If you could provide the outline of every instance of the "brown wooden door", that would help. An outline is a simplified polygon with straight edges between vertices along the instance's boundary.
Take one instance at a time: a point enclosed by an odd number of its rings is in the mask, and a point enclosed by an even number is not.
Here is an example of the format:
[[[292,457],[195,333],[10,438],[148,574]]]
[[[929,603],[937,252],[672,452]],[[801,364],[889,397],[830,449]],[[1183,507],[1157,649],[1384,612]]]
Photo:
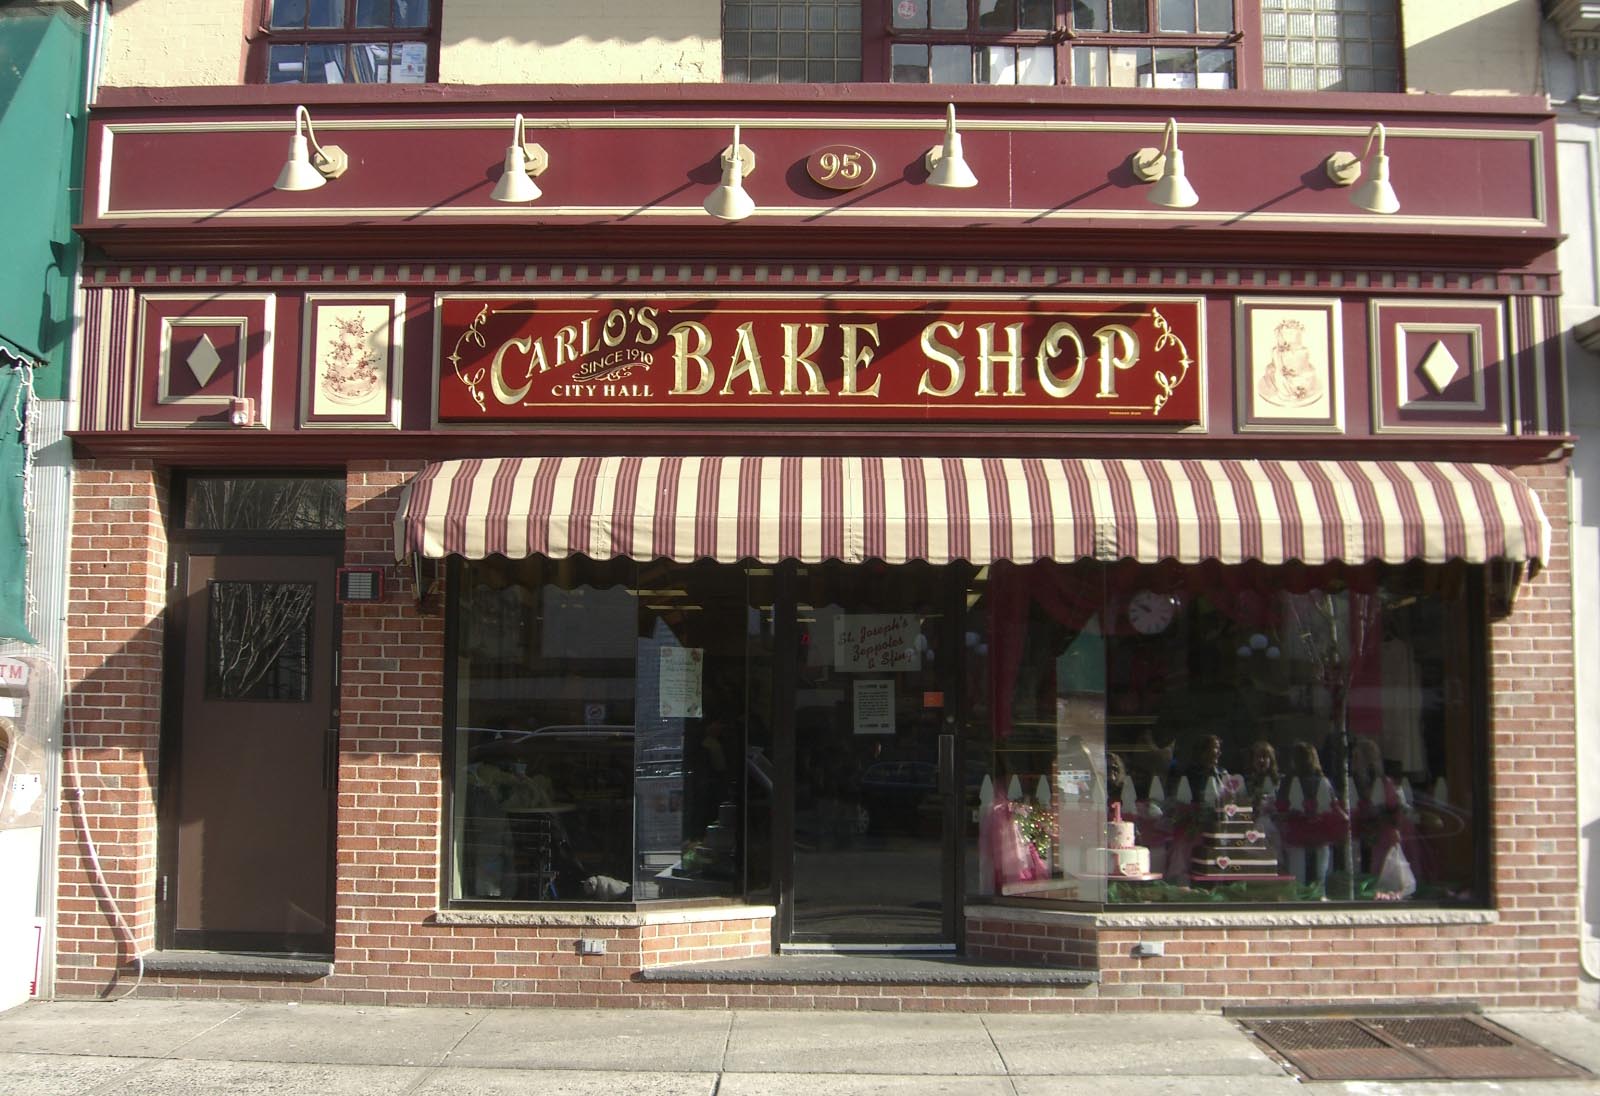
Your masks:
[[[178,676],[167,694],[177,709],[169,724],[176,740],[167,752],[163,845],[164,939],[170,946],[323,953],[332,951],[332,822],[335,787],[337,627],[335,589],[336,554],[302,541],[299,554],[210,552],[192,546],[180,563],[175,635],[169,649],[168,670]]]

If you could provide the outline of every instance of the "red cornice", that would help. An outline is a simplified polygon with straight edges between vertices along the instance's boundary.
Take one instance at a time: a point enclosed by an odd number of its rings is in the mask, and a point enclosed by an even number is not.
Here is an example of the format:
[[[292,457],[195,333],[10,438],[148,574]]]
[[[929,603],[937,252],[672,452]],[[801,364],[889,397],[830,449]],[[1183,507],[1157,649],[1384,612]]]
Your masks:
[[[90,262],[163,262],[486,261],[593,262],[598,260],[695,262],[741,260],[766,263],[833,261],[1003,263],[1277,265],[1318,268],[1347,263],[1373,269],[1389,266],[1444,272],[1496,270],[1555,274],[1553,240],[1540,236],[1464,237],[1401,233],[1360,236],[1287,230],[1227,233],[1177,230],[1156,235],[1084,229],[994,226],[977,233],[969,229],[821,228],[799,233],[791,226],[636,226],[510,226],[462,223],[413,226],[403,231],[378,232],[358,226],[258,226],[217,229],[122,226],[84,231],[92,243]]]
[[[525,433],[373,433],[288,436],[254,431],[70,432],[76,455],[93,459],[147,459],[163,465],[189,467],[287,467],[342,466],[351,461],[396,460],[411,461],[512,455],[803,454],[1012,456],[1311,459],[1474,461],[1516,466],[1544,463],[1566,457],[1576,439],[1558,435],[1479,438],[1404,435],[1295,437],[1077,433],[1014,429],[834,429],[798,426],[776,433],[764,424],[729,426],[687,423],[681,425],[620,428],[614,424],[544,424]]]
[[[297,105],[395,108],[497,106],[513,111],[541,104],[569,108],[584,104],[609,105],[619,110],[688,108],[708,104],[737,104],[763,113],[813,112],[820,105],[896,108],[895,113],[927,112],[929,104],[956,104],[1142,114],[1154,111],[1180,111],[1194,116],[1259,112],[1263,121],[1286,114],[1355,116],[1365,113],[1412,119],[1475,116],[1525,122],[1554,117],[1546,96],[1455,96],[1371,93],[1196,91],[1109,88],[968,86],[933,88],[906,84],[820,84],[786,85],[687,83],[683,84],[419,85],[344,84],[175,87],[108,87],[100,89],[92,110],[96,117],[122,111],[181,111]]]

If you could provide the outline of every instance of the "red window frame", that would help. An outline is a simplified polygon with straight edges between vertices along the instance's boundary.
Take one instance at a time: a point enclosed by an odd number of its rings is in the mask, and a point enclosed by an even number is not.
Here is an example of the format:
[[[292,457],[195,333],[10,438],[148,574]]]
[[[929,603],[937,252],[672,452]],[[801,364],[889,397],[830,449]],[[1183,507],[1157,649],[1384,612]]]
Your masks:
[[[269,63],[271,46],[288,44],[337,45],[423,42],[428,48],[427,82],[432,83],[438,80],[443,0],[429,0],[429,24],[424,27],[356,27],[355,20],[358,0],[339,0],[345,10],[341,27],[289,29],[271,27],[274,0],[259,0],[254,29],[248,44],[245,77],[247,83],[264,84],[269,82]]]

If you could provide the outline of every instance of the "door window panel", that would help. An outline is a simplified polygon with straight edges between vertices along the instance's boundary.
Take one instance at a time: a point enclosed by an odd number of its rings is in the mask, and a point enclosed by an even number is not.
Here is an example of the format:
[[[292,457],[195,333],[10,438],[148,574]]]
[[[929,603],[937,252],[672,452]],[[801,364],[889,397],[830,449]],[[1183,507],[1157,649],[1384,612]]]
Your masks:
[[[211,581],[207,588],[207,700],[306,701],[310,692],[312,618],[316,588],[310,583]]]
[[[185,530],[239,533],[252,532],[336,532],[345,529],[345,482],[343,478],[218,477],[194,476],[186,479],[182,523]]]

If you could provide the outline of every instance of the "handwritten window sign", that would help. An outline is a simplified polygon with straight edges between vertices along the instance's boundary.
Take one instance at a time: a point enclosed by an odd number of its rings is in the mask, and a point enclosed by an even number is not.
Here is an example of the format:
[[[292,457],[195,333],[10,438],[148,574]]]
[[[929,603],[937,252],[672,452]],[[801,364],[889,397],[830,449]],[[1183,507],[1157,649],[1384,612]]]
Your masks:
[[[663,645],[659,651],[660,663],[659,686],[660,716],[667,718],[698,718],[703,716],[702,687],[703,650]]]
[[[920,618],[913,614],[860,614],[840,616],[835,623],[834,638],[834,663],[837,670],[848,672],[906,672],[921,670],[921,653],[917,642],[921,633]]]
[[[894,716],[894,681],[891,677],[856,680],[853,695],[854,734],[859,735],[891,735],[895,733]]]

